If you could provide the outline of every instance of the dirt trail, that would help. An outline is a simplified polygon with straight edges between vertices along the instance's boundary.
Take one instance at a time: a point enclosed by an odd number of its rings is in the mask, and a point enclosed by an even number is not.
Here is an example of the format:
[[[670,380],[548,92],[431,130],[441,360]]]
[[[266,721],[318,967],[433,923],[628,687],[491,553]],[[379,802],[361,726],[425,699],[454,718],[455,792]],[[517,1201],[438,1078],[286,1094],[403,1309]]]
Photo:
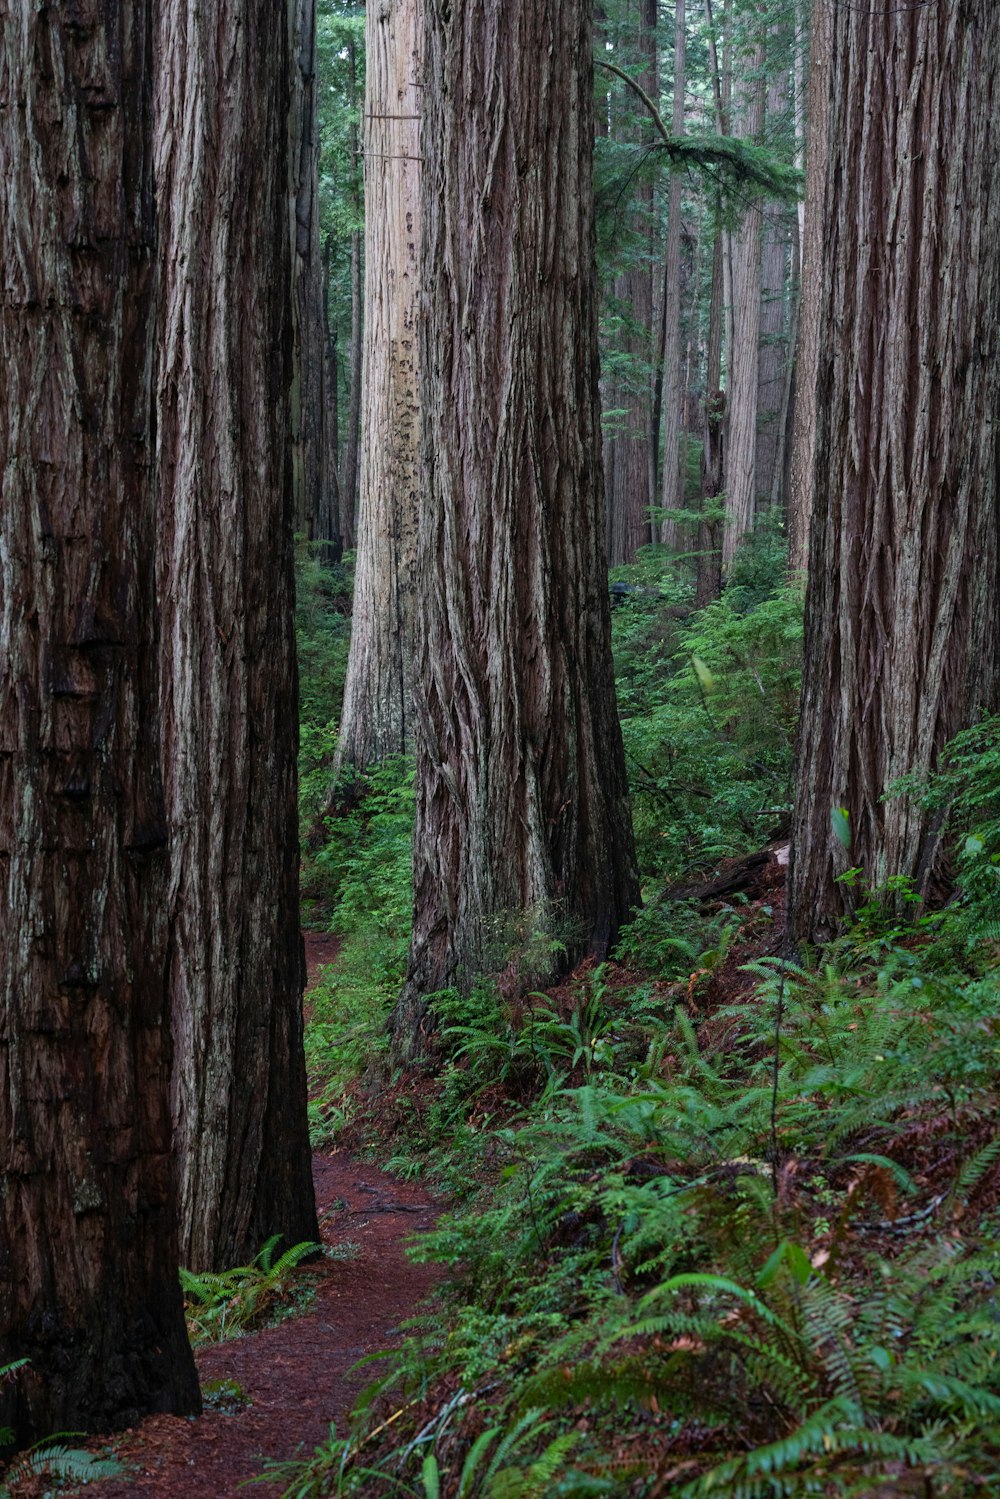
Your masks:
[[[345,1416],[358,1392],[379,1370],[367,1369],[350,1378],[347,1371],[359,1358],[392,1346],[399,1326],[433,1288],[435,1268],[411,1264],[404,1252],[409,1234],[432,1225],[437,1210],[423,1185],[402,1183],[369,1165],[339,1154],[316,1154],[313,1169],[322,1236],[326,1245],[356,1245],[356,1258],[325,1260],[312,1272],[317,1282],[316,1299],[306,1314],[255,1334],[202,1350],[196,1355],[201,1381],[233,1380],[252,1403],[230,1415],[210,1408],[198,1419],[155,1416],[114,1444],[129,1469],[128,1476],[75,1492],[111,1499],[234,1499],[237,1493],[271,1499],[282,1490],[268,1483],[239,1490],[239,1485],[262,1471],[265,1459],[285,1459],[310,1452],[328,1438],[331,1421],[346,1435]],[[306,939],[311,984],[318,966],[336,955],[330,939]]]

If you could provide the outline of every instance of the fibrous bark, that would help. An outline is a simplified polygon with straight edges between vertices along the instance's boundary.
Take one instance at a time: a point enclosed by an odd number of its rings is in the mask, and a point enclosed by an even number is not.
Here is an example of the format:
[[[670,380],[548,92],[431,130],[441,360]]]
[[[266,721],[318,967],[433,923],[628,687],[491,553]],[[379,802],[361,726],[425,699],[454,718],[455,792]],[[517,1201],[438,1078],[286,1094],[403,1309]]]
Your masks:
[[[756,509],[760,511],[780,502],[786,408],[788,347],[789,213],[779,202],[768,202],[763,208],[761,224],[761,303],[759,328],[757,434],[755,468]],[[784,71],[778,70],[769,82],[767,90],[767,119],[773,123],[786,113],[788,106],[788,84]]]
[[[351,341],[350,345],[348,418],[339,488],[341,502],[340,523],[345,547],[354,548],[358,494],[363,376],[363,327],[364,305],[363,282],[363,238],[360,226],[363,216],[360,161],[360,134],[357,123],[357,62],[355,42],[352,35],[348,42],[349,82],[349,105],[353,117],[350,131],[352,192],[355,225],[350,238],[351,290]]]
[[[555,0],[544,8],[484,0],[465,7],[429,0],[426,29],[423,218],[425,307],[421,351],[424,480],[420,516],[419,706],[414,928],[408,982],[396,1016],[397,1041],[413,1047],[426,994],[500,968],[519,955],[531,976],[542,977],[587,952],[605,954],[639,898],[610,651],[599,419],[592,176],[593,110],[590,9],[585,0]]]
[[[756,508],[756,464],[761,296],[761,244],[762,210],[759,202],[751,202],[745,209],[739,226],[732,236],[732,338],[728,353],[730,377],[727,398],[726,485],[726,525],[723,538],[723,568],[728,571],[741,541],[753,527]],[[763,76],[764,50],[761,44],[746,61],[751,76],[740,80],[734,112],[740,136],[759,143],[764,127],[765,87]]]
[[[317,1238],[310,1169],[303,1054],[296,811],[297,691],[293,627],[293,490],[289,443],[291,251],[287,214],[288,17],[272,0],[163,0],[156,103],[156,171],[163,254],[158,416],[164,778],[171,846],[168,911],[175,1051],[173,1105],[181,1191],[182,1258],[192,1269],[245,1263],[272,1233],[294,1241]]]
[[[679,452],[684,386],[681,356],[681,266],[682,180],[677,172],[670,177],[664,287],[664,358],[665,388],[663,408],[663,473],[662,504],[666,514],[661,531],[661,541],[678,550],[684,537],[669,512],[683,506],[684,486]],[[685,0],[675,0],[674,94],[673,99],[672,130],[677,138],[685,133],[685,96],[686,34]]]
[[[338,764],[361,768],[412,749],[412,688],[416,594],[416,548],[420,429],[417,330],[420,277],[420,129],[422,0],[386,0],[366,11],[365,194],[365,336],[360,503],[351,641],[338,748]]]
[[[1000,533],[1000,463],[996,419],[1000,388],[1000,199],[994,190],[1000,147],[1000,13],[990,0],[944,0],[920,11],[837,9],[832,20],[830,161],[825,194],[813,520],[792,872],[792,929],[798,937],[822,937],[835,928],[851,898],[851,887],[834,880],[849,860],[873,890],[899,875],[926,892],[941,850],[939,828],[917,799],[890,794],[897,778],[932,768],[944,741],[998,703],[998,537]],[[848,812],[851,842],[847,851],[832,837],[831,814],[840,807]]]
[[[814,0],[811,24],[805,198],[802,210],[802,252],[801,291],[795,377],[795,403],[790,465],[788,526],[789,544],[789,570],[792,575],[804,573],[808,558],[817,417],[816,390],[820,349],[820,317],[823,294],[824,199],[829,141],[829,124],[833,11],[826,0]]]
[[[154,335],[150,10],[142,0],[111,1],[70,21],[60,6],[7,5],[0,26],[0,277],[0,475],[0,1365],[28,1357],[30,1366],[0,1386],[0,1419],[22,1443],[67,1430],[124,1428],[149,1411],[195,1412],[200,1400],[180,1300],[168,1098],[170,1048],[163,897],[166,857],[158,743],[151,370]]]
[[[291,223],[293,283],[292,309],[293,359],[290,408],[296,532],[307,540],[318,540],[323,523],[326,445],[324,274],[319,231],[320,209],[318,179],[319,153],[315,58],[316,0],[291,0],[293,79],[289,125],[289,198],[295,212]]]
[[[614,278],[614,296],[628,321],[617,343],[618,351],[634,361],[629,377],[609,383],[607,406],[621,412],[607,441],[605,455],[608,527],[608,557],[612,566],[633,561],[637,549],[651,540],[650,507],[656,503],[656,490],[650,484],[653,327],[652,219],[654,194],[651,182],[638,182],[633,193],[636,209],[632,227],[636,242],[635,261]],[[638,0],[629,10],[643,64],[639,85],[654,99],[658,92],[656,0]],[[631,131],[633,138],[649,141],[652,126],[644,111],[639,126]]]

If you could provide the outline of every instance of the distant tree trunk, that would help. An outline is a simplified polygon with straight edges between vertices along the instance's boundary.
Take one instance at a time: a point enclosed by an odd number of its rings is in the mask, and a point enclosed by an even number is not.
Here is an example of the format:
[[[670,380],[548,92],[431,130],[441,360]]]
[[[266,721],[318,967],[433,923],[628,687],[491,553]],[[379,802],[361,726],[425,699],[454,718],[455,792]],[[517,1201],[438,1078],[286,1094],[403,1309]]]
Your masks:
[[[424,481],[420,517],[420,659],[414,931],[406,986],[394,1019],[398,1047],[415,1050],[427,994],[521,960],[521,978],[537,982],[587,953],[606,954],[639,897],[611,657],[600,446],[592,178],[593,104],[591,9],[585,0],[558,0],[539,8],[486,0],[473,10],[429,0],[423,141],[425,318],[421,331]]]
[[[291,391],[291,429],[296,531],[310,541],[318,538],[325,457],[323,264],[320,250],[318,169],[319,155],[315,62],[316,0],[288,0],[292,6],[294,71],[289,132],[293,145],[289,155],[291,199],[294,203],[293,236],[293,371]]]
[[[161,9],[156,109],[156,166],[162,254],[158,437],[164,782],[172,847],[167,911],[171,924],[170,968],[174,999],[174,1116],[181,1189],[182,1259],[195,1269],[245,1263],[272,1233],[293,1241],[316,1238],[302,1045],[303,959],[299,932],[296,803],[297,686],[294,649],[292,546],[294,511],[289,430],[291,264],[285,199],[290,70],[287,17],[271,0],[164,0]]]
[[[324,246],[323,267],[323,379],[321,396],[324,414],[321,428],[324,451],[317,540],[320,544],[320,559],[328,565],[339,562],[344,551],[340,515],[341,509],[338,477],[339,417],[338,365],[336,329],[330,326],[329,308],[331,243],[329,238]]]
[[[625,412],[616,422],[616,431],[608,439],[607,465],[608,561],[613,565],[632,561],[638,548],[651,540],[650,508],[656,501],[655,489],[651,491],[649,455],[651,436],[653,334],[654,310],[653,306],[652,221],[654,194],[652,183],[639,183],[633,194],[638,206],[634,231],[642,256],[615,278],[614,295],[633,322],[619,342],[619,350],[635,361],[635,371],[628,379],[612,382],[607,396],[611,407]],[[657,0],[635,0],[638,12],[638,49],[644,65],[638,82],[654,99],[658,93],[657,42]],[[644,116],[637,138],[648,141],[651,127]]]
[[[1000,141],[1000,13],[990,0],[943,0],[919,11],[839,9],[834,12],[831,58],[830,164],[825,190],[813,520],[792,872],[792,930],[798,938],[824,938],[838,927],[852,892],[834,877],[847,865],[860,866],[869,889],[902,875],[924,893],[934,874],[941,845],[939,823],[914,799],[889,792],[898,777],[932,768],[946,739],[998,704],[1000,617],[996,609],[1000,523],[1000,447],[996,417],[1000,396],[1000,200],[994,184]],[[852,843],[846,852],[831,834],[833,809],[847,809]]]
[[[684,501],[684,485],[679,454],[682,403],[684,399],[681,356],[681,267],[682,179],[676,171],[670,176],[665,272],[664,352],[665,390],[663,417],[663,473],[662,506],[668,512],[681,508]],[[672,129],[675,136],[683,136],[685,125],[685,67],[686,63],[685,0],[675,0],[674,87]],[[661,532],[661,541],[676,550],[684,549],[684,533],[667,514]]]
[[[745,208],[738,230],[733,234],[732,263],[733,330],[729,356],[730,375],[727,408],[727,520],[723,540],[723,568],[728,571],[741,541],[753,527],[756,505],[756,465],[761,297],[761,241],[762,211],[759,202],[752,202]],[[748,62],[753,76],[740,82],[735,112],[741,137],[758,143],[763,135],[765,90],[763,78],[764,50],[760,45]]]
[[[27,1357],[31,1366],[0,1384],[0,1426],[12,1426],[19,1445],[68,1429],[102,1431],[126,1427],[151,1411],[196,1412],[200,1403],[177,1282],[177,1233],[170,1160],[169,1023],[163,903],[166,835],[160,778],[155,637],[152,351],[155,230],[150,162],[151,22],[146,4],[108,1],[71,26],[56,6],[6,6],[0,33],[0,178],[5,188],[0,230],[0,474],[0,1146],[0,1366]]]
[[[714,246],[706,356],[706,378],[701,475],[702,504],[712,501],[719,503],[724,489],[724,435],[725,394],[721,387],[721,368],[724,310],[724,234],[717,229]],[[719,596],[721,589],[721,522],[707,518],[699,525],[696,585],[696,604],[701,607]]]
[[[758,511],[771,507],[776,486],[779,493],[789,349],[788,341],[789,237],[789,212],[779,202],[769,202],[763,208],[761,232],[761,301],[759,338],[757,436],[755,473],[756,507]],[[767,119],[777,121],[788,111],[788,84],[783,72],[779,71],[770,81],[767,91]]]
[[[814,0],[810,46],[806,185],[803,218],[801,286],[795,381],[795,403],[789,486],[789,570],[792,575],[803,573],[807,567],[817,420],[816,391],[820,352],[820,321],[823,287],[824,197],[828,157],[833,9],[823,0]]]
[[[366,11],[364,396],[361,489],[351,642],[340,728],[338,763],[363,768],[412,747],[416,542],[420,436],[417,341],[420,245],[420,145],[419,136],[422,0],[384,0]]]
[[[363,380],[363,315],[362,232],[356,226],[350,238],[351,298],[350,390],[347,427],[340,485],[341,511],[341,527],[345,548],[354,548],[356,535],[355,528],[358,498],[359,461]],[[357,106],[357,75],[356,48],[352,37],[348,44],[350,72],[350,106],[353,117],[351,128],[351,152],[355,224],[360,224],[363,214],[362,199],[359,185],[360,171],[359,133],[356,120]]]

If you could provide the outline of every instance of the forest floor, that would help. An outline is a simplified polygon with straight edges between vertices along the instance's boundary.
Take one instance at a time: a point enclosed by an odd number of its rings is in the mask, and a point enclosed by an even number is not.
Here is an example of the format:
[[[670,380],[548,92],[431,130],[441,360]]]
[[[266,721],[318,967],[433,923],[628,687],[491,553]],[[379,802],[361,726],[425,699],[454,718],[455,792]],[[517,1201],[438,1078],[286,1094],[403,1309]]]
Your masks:
[[[283,1486],[261,1482],[240,1488],[263,1471],[265,1462],[307,1455],[329,1438],[331,1421],[346,1435],[346,1415],[361,1388],[378,1372],[369,1368],[350,1374],[358,1360],[393,1346],[400,1323],[414,1314],[439,1273],[435,1267],[414,1264],[406,1257],[406,1242],[415,1231],[430,1228],[439,1210],[424,1185],[404,1183],[349,1155],[316,1153],[313,1168],[322,1240],[340,1258],[326,1258],[300,1272],[315,1290],[306,1312],[254,1333],[196,1350],[196,1361],[203,1387],[231,1381],[248,1401],[234,1410],[207,1406],[200,1419],[155,1415],[114,1441],[115,1454],[128,1468],[127,1476],[60,1492],[114,1499],[230,1499],[238,1494],[274,1499]],[[310,986],[320,966],[336,956],[334,939],[306,934]],[[18,1499],[52,1491],[52,1479],[34,1480],[11,1490]]]

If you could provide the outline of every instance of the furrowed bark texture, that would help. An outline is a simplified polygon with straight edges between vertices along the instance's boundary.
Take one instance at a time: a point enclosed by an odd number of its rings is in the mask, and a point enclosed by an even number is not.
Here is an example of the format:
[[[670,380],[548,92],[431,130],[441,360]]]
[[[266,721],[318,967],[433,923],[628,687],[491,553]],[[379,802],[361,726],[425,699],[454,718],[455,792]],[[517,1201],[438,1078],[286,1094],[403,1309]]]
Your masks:
[[[365,198],[365,341],[359,524],[351,641],[338,748],[338,764],[361,768],[412,749],[417,510],[420,435],[417,320],[420,277],[420,114],[422,0],[384,0],[366,11]]]
[[[665,339],[664,343],[665,389],[663,418],[663,470],[662,505],[667,512],[682,507],[684,500],[684,480],[680,458],[680,439],[684,385],[681,355],[681,273],[682,179],[678,172],[670,175],[664,287],[665,303],[664,313]],[[675,0],[674,53],[674,74],[672,128],[674,136],[683,136],[685,125],[686,17],[684,0]],[[684,532],[669,515],[663,520],[660,541],[676,550],[683,548]]]
[[[824,200],[828,154],[833,10],[826,0],[814,0],[811,19],[805,198],[802,214],[802,281],[795,379],[795,403],[790,465],[788,529],[789,541],[789,571],[792,575],[804,573],[808,562],[817,416],[816,393],[820,348],[820,319],[823,295]]]
[[[725,394],[721,387],[722,345],[724,316],[724,236],[717,230],[714,240],[708,326],[706,344],[706,387],[702,428],[701,491],[703,507],[709,502],[718,502],[723,492],[725,479],[724,468]],[[721,523],[716,520],[703,520],[699,526],[697,548],[696,603],[699,608],[719,597],[721,590]]]
[[[318,173],[319,151],[315,59],[316,0],[289,0],[292,29],[293,84],[289,120],[289,201],[292,212],[291,222],[293,281],[293,365],[290,408],[296,532],[308,540],[319,540],[323,534],[326,443],[324,273],[320,247]]]
[[[758,201],[747,206],[739,226],[732,236],[732,339],[729,349],[730,375],[727,406],[726,497],[727,521],[723,537],[723,570],[728,571],[741,541],[753,527],[756,508],[756,465],[761,299],[761,250],[762,210]],[[743,61],[755,75],[740,82],[735,110],[740,136],[759,143],[764,129],[765,84],[761,74],[765,52],[761,45],[752,57]]]
[[[303,966],[298,921],[296,801],[297,691],[292,614],[293,491],[289,444],[291,266],[287,222],[288,16],[273,0],[163,0],[156,105],[156,165],[163,257],[158,417],[161,526],[158,571],[163,614],[162,685],[165,790],[171,838],[169,892],[175,1052],[173,1106],[181,1182],[181,1249],[183,1262],[197,1269],[244,1263],[271,1233],[295,1242],[317,1237],[307,1132],[301,997]]]
[[[363,282],[363,242],[360,228],[351,233],[351,339],[349,360],[350,384],[347,427],[339,489],[341,500],[340,524],[345,548],[354,548],[358,495],[363,369],[363,325],[364,305]],[[361,223],[363,215],[362,195],[359,180],[360,136],[357,123],[351,123],[351,169],[354,186],[352,192],[355,223]],[[352,36],[348,43],[350,71],[349,103],[353,116],[358,108],[356,44]]]
[[[67,1429],[106,1430],[124,1427],[150,1411],[194,1412],[200,1401],[180,1300],[168,1098],[169,1028],[163,912],[166,836],[158,759],[151,365],[154,336],[150,14],[144,0],[120,0],[69,24],[58,6],[7,5],[0,26],[0,358],[0,1050],[0,1365],[25,1356],[31,1366],[0,1386],[0,1420],[24,1443]]]
[[[541,975],[588,952],[606,954],[639,897],[611,660],[600,449],[592,178],[593,109],[590,6],[583,0],[554,0],[543,7],[484,0],[460,7],[432,0],[427,9],[425,69],[422,375],[424,481],[420,519],[420,652],[414,933],[407,985],[396,1014],[397,1042],[414,1045],[425,994],[503,966],[517,945],[530,971]],[[554,935],[567,941],[563,958],[553,957],[547,939]],[[537,932],[544,952],[525,956]]]
[[[756,509],[761,512],[780,502],[786,404],[788,344],[789,212],[777,201],[764,205],[761,227],[761,301],[759,331],[757,432],[755,470]],[[785,114],[789,108],[787,78],[779,71],[767,87],[767,119],[773,122]]]
[[[997,424],[1000,299],[1000,199],[995,191],[1000,154],[1000,13],[990,0],[943,0],[918,12],[836,11],[833,31],[830,160],[826,191],[813,522],[792,877],[792,928],[798,938],[823,937],[837,926],[851,893],[833,879],[846,863],[862,867],[869,888],[904,875],[926,891],[940,850],[938,828],[910,797],[883,798],[898,776],[932,767],[944,741],[998,702],[997,562],[1000,509]],[[849,811],[853,843],[846,854],[831,836],[831,810]]]
[[[627,379],[614,381],[607,393],[608,407],[625,413],[616,419],[614,433],[608,437],[605,459],[608,525],[608,559],[612,566],[633,561],[637,549],[651,540],[650,507],[656,503],[656,489],[650,485],[650,458],[652,398],[653,307],[652,220],[654,193],[652,183],[638,183],[634,191],[636,254],[643,256],[614,279],[614,296],[629,324],[616,340],[618,350],[635,360],[635,372]],[[644,65],[638,82],[654,100],[658,93],[656,0],[632,0],[628,17],[637,28],[637,46]],[[631,130],[632,138],[649,141],[652,126],[643,113],[640,125]],[[627,97],[630,113],[637,107],[630,92]]]

